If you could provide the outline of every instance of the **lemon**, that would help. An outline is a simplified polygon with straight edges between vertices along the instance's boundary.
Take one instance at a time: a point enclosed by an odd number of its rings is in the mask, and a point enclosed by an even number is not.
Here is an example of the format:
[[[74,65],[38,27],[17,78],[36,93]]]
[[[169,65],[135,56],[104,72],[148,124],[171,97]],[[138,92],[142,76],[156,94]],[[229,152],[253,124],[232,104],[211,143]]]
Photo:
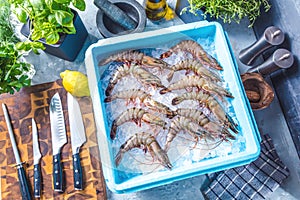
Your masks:
[[[89,90],[87,76],[82,73],[78,71],[65,70],[65,71],[60,73],[60,77],[64,80],[62,82],[63,86],[67,92],[71,93],[72,95],[77,97],[90,96],[90,92]]]

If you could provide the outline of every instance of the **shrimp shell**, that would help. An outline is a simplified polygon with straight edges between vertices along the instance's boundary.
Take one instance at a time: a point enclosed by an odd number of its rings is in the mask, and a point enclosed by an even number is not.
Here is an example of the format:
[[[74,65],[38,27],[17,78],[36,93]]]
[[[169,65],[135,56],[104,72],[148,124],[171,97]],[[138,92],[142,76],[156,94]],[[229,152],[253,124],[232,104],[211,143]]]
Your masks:
[[[115,163],[117,167],[120,163],[125,153],[134,148],[143,148],[145,152],[149,151],[153,159],[157,159],[160,163],[162,165],[168,169],[171,170],[172,166],[168,157],[166,153],[161,147],[157,141],[154,136],[153,136],[149,133],[144,132],[140,132],[135,134],[128,139],[125,143],[121,145],[120,149],[117,154],[115,158]]]
[[[158,68],[160,71],[164,69],[164,68],[168,68],[168,63],[165,62],[159,59],[154,58],[146,55],[140,52],[129,50],[131,51],[126,51],[115,54],[112,55],[105,59],[101,60],[98,64],[98,66],[104,65],[114,61],[120,62],[124,62],[130,65],[130,63],[133,63],[137,64],[142,65],[149,68]]]
[[[222,87],[210,81],[200,77],[196,76],[192,75],[194,76],[186,76],[180,80],[172,84],[171,84],[166,88],[162,89],[160,92],[160,94],[164,94],[172,91],[173,90],[183,89],[185,88],[196,87],[200,89],[202,89],[210,93],[212,93],[216,94],[221,97],[223,96],[227,96],[228,97],[233,98],[232,94],[228,91]]]
[[[110,136],[112,140],[115,139],[117,132],[117,128],[121,125],[127,122],[131,121],[135,122],[138,126],[140,126],[142,121],[147,123],[160,126],[164,128],[165,128],[166,124],[166,122],[158,117],[151,114],[144,110],[140,108],[137,108],[133,107],[135,108],[130,108],[126,110],[126,111],[122,113],[113,121],[111,129]]]
[[[198,136],[200,136],[199,126],[196,124],[191,120],[185,117],[181,116],[180,116],[172,120],[168,133],[165,145],[165,148],[166,152],[169,148],[171,143],[180,131],[186,131],[193,137],[194,137],[196,142],[198,142]]]
[[[178,115],[186,117],[191,119],[198,124],[205,130],[209,133],[213,135],[211,136],[217,137],[235,139],[235,136],[232,135],[229,130],[228,130],[220,124],[218,124],[209,120],[202,111],[193,109],[189,109],[179,108],[176,112]]]
[[[211,56],[203,49],[201,45],[196,42],[192,40],[183,40],[176,45],[172,47],[166,52],[161,55],[160,58],[166,58],[170,56],[171,54],[181,52],[187,52],[193,55],[193,57],[199,59],[200,62],[205,65],[218,70],[223,70],[222,66],[218,63],[216,59]]]
[[[110,96],[115,86],[118,82],[121,79],[131,74],[144,86],[146,87],[148,86],[165,88],[162,84],[160,79],[156,76],[153,74],[142,68],[137,65],[131,65],[129,66],[124,64],[124,65],[118,67],[118,68],[111,77],[109,81],[109,83],[105,92],[106,96]]]
[[[222,80],[219,74],[215,73],[212,71],[204,67],[201,62],[198,61],[193,59],[187,59],[179,62],[175,65],[172,66],[170,70],[172,71],[168,74],[167,79],[170,82],[172,80],[174,73],[174,72],[182,70],[192,71],[197,75],[208,79],[212,81],[218,82],[222,82]]]
[[[125,99],[131,101],[133,101],[138,98],[142,102],[148,97],[150,97],[151,96],[144,91],[140,89],[128,89],[130,90],[126,90],[118,92],[112,95],[105,98],[104,101],[105,102],[109,102],[113,101],[117,99]]]
[[[216,99],[212,96],[202,91],[198,91],[200,92],[194,92],[186,93],[180,96],[176,97],[172,100],[172,105],[177,105],[183,101],[186,100],[194,100],[198,101],[210,110],[219,121],[225,124],[230,127],[230,129],[236,133],[238,132],[237,127],[237,125],[229,115],[227,114],[223,108]]]

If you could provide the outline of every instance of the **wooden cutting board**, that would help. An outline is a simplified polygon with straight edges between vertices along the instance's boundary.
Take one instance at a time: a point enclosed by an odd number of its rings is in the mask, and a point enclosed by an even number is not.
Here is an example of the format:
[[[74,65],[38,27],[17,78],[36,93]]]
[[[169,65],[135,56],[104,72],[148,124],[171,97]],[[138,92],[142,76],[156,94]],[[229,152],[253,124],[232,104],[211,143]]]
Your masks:
[[[84,191],[75,191],[73,184],[73,176],[72,155],[70,135],[70,131],[67,108],[67,94],[63,87],[60,80],[57,81],[25,88],[13,95],[7,94],[0,95],[0,103],[6,103],[11,119],[15,137],[22,161],[26,162],[25,167],[27,178],[30,184],[31,193],[33,194],[33,160],[32,141],[31,118],[35,119],[38,128],[39,142],[41,153],[42,184],[41,199],[106,199],[106,190],[102,172],[95,125],[92,109],[92,103],[89,97],[78,98],[82,113],[87,137],[87,141],[82,147],[80,152],[81,164],[83,169]],[[64,193],[54,192],[52,182],[52,148],[49,109],[49,104],[52,97],[57,92],[59,92],[62,102],[63,109],[68,140],[67,144],[62,149],[62,164],[64,173],[65,187]],[[2,199],[21,199],[17,171],[15,167],[15,160],[2,109],[0,111],[0,153],[1,191]]]

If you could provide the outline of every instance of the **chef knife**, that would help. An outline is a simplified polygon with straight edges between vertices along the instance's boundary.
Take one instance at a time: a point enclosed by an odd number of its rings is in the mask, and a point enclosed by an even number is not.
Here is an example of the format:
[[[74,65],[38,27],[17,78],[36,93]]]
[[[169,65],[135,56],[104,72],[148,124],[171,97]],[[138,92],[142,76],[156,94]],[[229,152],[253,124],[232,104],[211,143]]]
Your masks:
[[[52,137],[53,165],[53,180],[54,190],[57,191],[62,192],[63,190],[63,177],[60,152],[63,145],[67,143],[67,139],[66,135],[65,124],[61,100],[58,92],[52,98],[50,104],[50,113],[51,133]]]
[[[80,162],[80,155],[79,157],[80,147],[86,142],[86,138],[84,126],[81,113],[79,104],[77,100],[69,93],[68,94],[67,99],[68,105],[69,121],[70,125],[71,139],[71,143],[73,155],[73,168],[74,186],[75,190],[83,190],[82,172],[82,168]]]
[[[32,137],[33,147],[34,171],[34,197],[38,198],[39,197],[40,197],[41,179],[40,161],[41,155],[39,147],[38,136],[37,128],[35,120],[32,117]]]
[[[22,164],[18,150],[17,145],[15,140],[13,130],[10,121],[9,115],[5,104],[2,103],[2,107],[4,114],[5,120],[7,125],[10,138],[16,162],[16,167],[17,167],[19,183],[22,197],[23,200],[30,200],[31,198],[31,196],[29,190],[28,183],[26,178],[25,171]]]

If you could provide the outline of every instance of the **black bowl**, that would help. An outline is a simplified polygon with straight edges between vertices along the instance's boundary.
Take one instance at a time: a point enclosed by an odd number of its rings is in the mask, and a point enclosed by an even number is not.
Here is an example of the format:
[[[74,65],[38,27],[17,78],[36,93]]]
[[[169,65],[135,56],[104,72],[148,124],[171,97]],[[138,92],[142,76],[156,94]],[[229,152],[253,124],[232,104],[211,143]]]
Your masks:
[[[133,29],[131,30],[127,30],[121,26],[117,23],[111,20],[109,17],[104,14],[102,10],[98,10],[96,19],[97,27],[100,33],[105,37],[111,37],[123,35],[127,34],[132,33],[142,32],[144,30],[146,22],[146,16],[144,8],[136,1],[134,0],[110,0],[110,2],[114,4],[122,10],[132,19],[137,22],[137,26]]]

